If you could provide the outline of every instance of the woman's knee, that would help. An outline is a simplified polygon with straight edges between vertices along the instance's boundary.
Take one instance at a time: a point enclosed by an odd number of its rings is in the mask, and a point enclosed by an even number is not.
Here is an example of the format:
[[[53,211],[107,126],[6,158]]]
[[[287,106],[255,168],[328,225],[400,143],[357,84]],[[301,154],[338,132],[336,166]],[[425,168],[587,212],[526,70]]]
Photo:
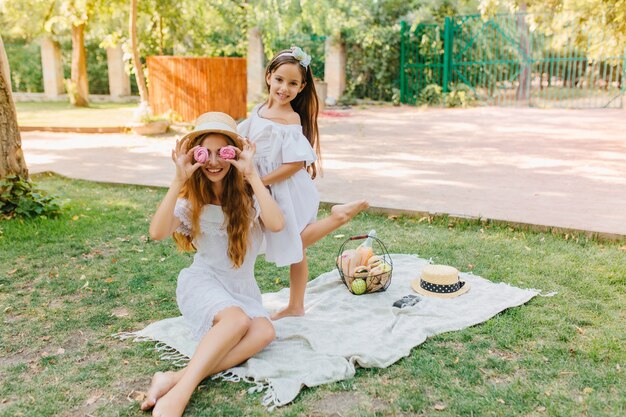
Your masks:
[[[257,323],[257,328],[258,336],[260,341],[264,346],[268,345],[275,339],[276,335],[274,327],[268,319],[259,319]]]
[[[216,315],[216,322],[221,321],[227,321],[229,326],[234,330],[240,331],[244,333],[248,331],[252,324],[252,319],[239,307],[228,307],[221,311]]]

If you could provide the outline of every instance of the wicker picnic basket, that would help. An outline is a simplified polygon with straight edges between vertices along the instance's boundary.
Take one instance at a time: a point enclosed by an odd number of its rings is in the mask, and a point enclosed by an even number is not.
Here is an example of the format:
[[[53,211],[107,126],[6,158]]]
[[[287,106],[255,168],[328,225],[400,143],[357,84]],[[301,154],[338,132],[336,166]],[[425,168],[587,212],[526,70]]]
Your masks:
[[[336,260],[336,265],[340,276],[343,282],[351,293],[356,294],[366,294],[384,291],[390,286],[393,269],[393,264],[391,258],[385,245],[381,240],[371,233],[369,234],[359,235],[350,237],[344,241],[339,250]],[[363,284],[353,286],[354,280],[361,279],[365,281],[365,292],[355,292],[354,288],[361,289]],[[357,246],[359,240],[368,239],[367,241]],[[364,246],[367,242],[371,246]]]

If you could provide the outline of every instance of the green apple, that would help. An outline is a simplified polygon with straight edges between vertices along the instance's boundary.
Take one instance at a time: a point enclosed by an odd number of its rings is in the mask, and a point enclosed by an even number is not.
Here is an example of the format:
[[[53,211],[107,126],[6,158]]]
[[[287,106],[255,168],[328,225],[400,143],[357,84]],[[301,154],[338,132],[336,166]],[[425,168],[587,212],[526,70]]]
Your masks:
[[[356,279],[352,282],[351,286],[353,294],[359,295],[364,294],[366,290],[366,284],[365,280],[361,279]]]

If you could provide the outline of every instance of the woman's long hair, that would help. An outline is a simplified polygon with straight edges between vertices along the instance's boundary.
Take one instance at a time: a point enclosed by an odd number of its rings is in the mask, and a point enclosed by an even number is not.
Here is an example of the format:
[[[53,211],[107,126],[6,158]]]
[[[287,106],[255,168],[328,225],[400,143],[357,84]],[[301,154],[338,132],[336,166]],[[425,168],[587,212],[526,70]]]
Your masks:
[[[239,170],[232,166],[223,180],[223,191],[220,197],[221,205],[225,217],[228,239],[228,255],[235,268],[241,267],[248,248],[250,236],[250,229],[253,219],[254,212],[251,188]],[[181,251],[194,251],[193,240],[200,232],[200,216],[204,206],[217,199],[212,182],[207,179],[200,168],[195,171],[192,176],[181,189],[180,197],[188,199],[190,206],[190,215],[192,224],[190,237],[175,231],[173,238]],[[184,152],[201,143],[209,135],[219,133],[207,133],[199,136],[188,143]],[[242,149],[242,144],[225,135],[223,135],[230,144]]]
[[[299,114],[303,130],[303,134],[308,140],[319,159],[307,168],[313,180],[319,171],[321,175],[321,152],[319,140],[319,133],[317,121],[319,110],[319,106],[318,97],[315,89],[314,80],[310,63],[305,69],[296,58],[289,54],[293,52],[290,48],[277,53],[267,66],[265,79],[268,92],[270,87],[267,82],[267,78],[282,65],[286,63],[298,64],[297,65],[302,75],[302,79],[305,84],[304,88],[291,102],[292,109]]]

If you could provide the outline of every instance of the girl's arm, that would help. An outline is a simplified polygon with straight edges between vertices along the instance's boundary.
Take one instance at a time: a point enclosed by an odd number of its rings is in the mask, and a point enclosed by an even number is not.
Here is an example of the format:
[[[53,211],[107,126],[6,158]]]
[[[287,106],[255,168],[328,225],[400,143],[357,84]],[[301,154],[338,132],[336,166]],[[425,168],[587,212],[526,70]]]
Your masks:
[[[238,159],[227,160],[241,172],[246,180],[251,186],[260,208],[260,217],[266,229],[273,232],[281,231],[284,227],[285,223],[284,216],[278,205],[267,190],[258,173],[254,167],[253,160],[255,149],[255,145],[251,143],[246,139],[244,139],[244,151],[237,149]]]
[[[157,240],[161,240],[171,235],[181,223],[179,219],[174,216],[174,209],[180,190],[184,183],[174,179],[169,188],[166,195],[160,204],[151,221],[149,231],[150,239]]]
[[[264,177],[262,179],[264,185],[271,185],[283,181],[287,179],[296,173],[304,167],[304,162],[297,162],[285,163],[281,165],[281,166]]]
[[[174,210],[181,188],[191,176],[195,170],[199,168],[202,164],[198,163],[192,164],[192,157],[195,147],[191,149],[186,153],[182,153],[187,140],[181,142],[177,140],[175,148],[172,151],[172,159],[176,165],[176,174],[165,196],[160,204],[151,221],[149,229],[150,237],[154,240],[161,240],[171,235],[181,223],[179,219],[174,214]]]
[[[279,232],[284,228],[285,224],[284,216],[278,205],[269,192],[263,183],[257,172],[250,175],[246,175],[246,179],[251,185],[260,207],[260,217],[266,229],[272,232]]]

